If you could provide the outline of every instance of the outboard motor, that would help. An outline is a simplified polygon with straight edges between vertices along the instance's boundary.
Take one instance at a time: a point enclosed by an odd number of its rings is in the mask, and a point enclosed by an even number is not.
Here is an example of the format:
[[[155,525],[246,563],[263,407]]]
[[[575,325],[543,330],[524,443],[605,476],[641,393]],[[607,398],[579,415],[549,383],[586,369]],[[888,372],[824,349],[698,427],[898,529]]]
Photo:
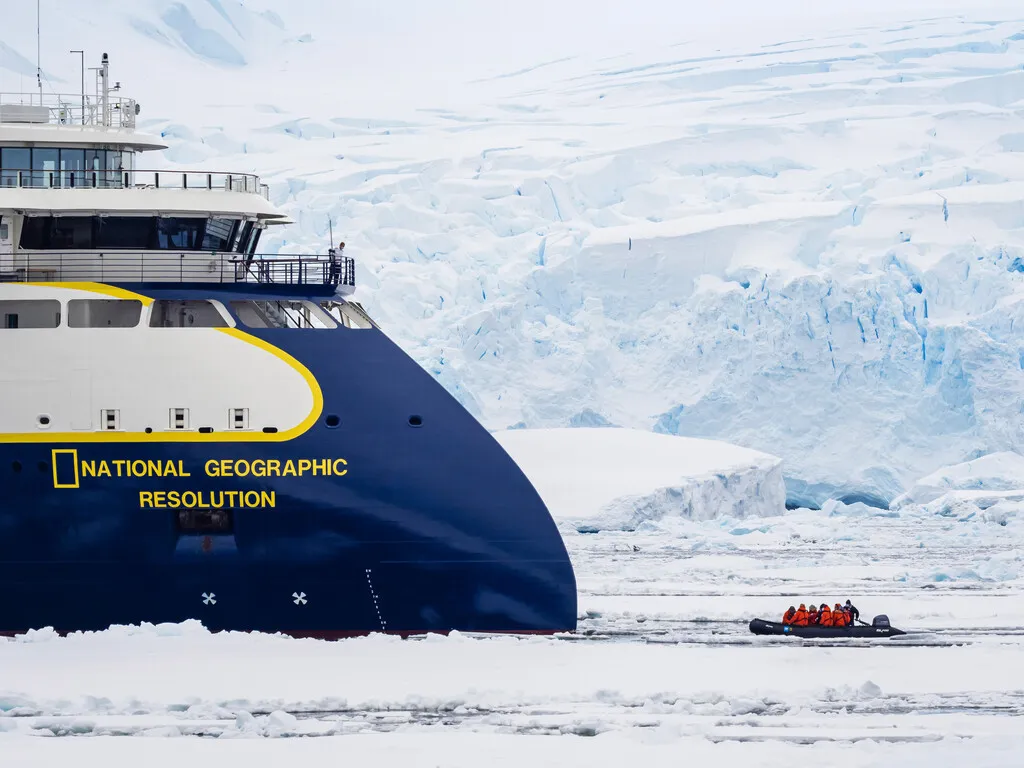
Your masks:
[[[890,623],[887,615],[879,615],[874,617],[872,622],[872,626],[878,628],[890,628]]]

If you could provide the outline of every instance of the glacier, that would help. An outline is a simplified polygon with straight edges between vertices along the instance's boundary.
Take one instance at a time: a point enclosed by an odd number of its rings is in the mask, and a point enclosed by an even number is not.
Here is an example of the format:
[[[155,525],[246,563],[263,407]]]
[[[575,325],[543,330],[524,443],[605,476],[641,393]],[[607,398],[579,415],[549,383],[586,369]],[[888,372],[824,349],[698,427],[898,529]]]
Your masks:
[[[628,531],[662,527],[667,519],[703,520],[776,516],[785,512],[785,489],[780,458],[716,441],[657,434],[639,430],[592,427],[507,431],[496,433],[497,440],[529,478],[559,525],[577,532]]]
[[[490,429],[617,426],[728,442],[781,457],[790,506],[818,507],[831,499],[883,508],[936,469],[998,452],[1024,452],[1024,130],[1024,38],[1020,8],[1007,2],[863,3],[852,9],[816,8],[795,18],[792,3],[695,10],[651,0],[595,18],[573,0],[537,24],[542,4],[529,0],[516,12],[446,1],[429,10],[408,2],[387,27],[381,8],[301,8],[277,0],[45,1],[43,66],[47,88],[77,91],[77,58],[45,53],[83,47],[110,51],[116,75],[143,105],[140,128],[166,137],[169,165],[260,172],[295,223],[263,243],[283,253],[324,248],[330,224],[358,261],[359,298],[388,332]],[[22,3],[4,18],[12,33],[0,51],[0,92],[32,87],[34,10]]]

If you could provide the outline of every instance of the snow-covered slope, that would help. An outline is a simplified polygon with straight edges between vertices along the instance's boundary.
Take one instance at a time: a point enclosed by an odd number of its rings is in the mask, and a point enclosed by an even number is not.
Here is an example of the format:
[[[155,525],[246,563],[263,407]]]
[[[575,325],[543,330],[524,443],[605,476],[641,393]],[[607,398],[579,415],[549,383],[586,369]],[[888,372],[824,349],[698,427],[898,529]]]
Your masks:
[[[655,434],[638,430],[589,428],[566,429],[512,430],[497,433],[498,440],[527,475],[557,520],[579,531],[634,530],[646,523],[657,523],[669,518],[708,520],[724,517],[775,516],[785,511],[785,491],[781,462],[777,457],[716,441]]]
[[[706,7],[650,0],[583,14],[579,2],[498,4],[389,4],[390,14],[357,4],[290,4],[277,0],[48,1],[44,67],[55,90],[77,90],[77,58],[45,53],[81,47],[110,50],[124,88],[143,102],[143,127],[164,134],[172,145],[167,162],[262,172],[297,224],[267,244],[285,251],[323,247],[330,219],[360,263],[361,300],[399,342],[491,428],[617,425],[728,441],[783,457],[791,501],[816,504],[830,497],[884,504],[934,469],[995,451],[1024,450],[1024,299],[1024,11],[1009,2],[864,2],[838,10],[830,4],[732,2]],[[0,56],[0,91],[31,82],[33,11],[24,2],[7,18]]]
[[[894,500],[892,507],[928,504],[951,492],[965,492],[985,495],[1013,493],[1024,494],[1024,456],[1011,452],[988,454],[976,460],[940,469],[914,483],[906,493]]]

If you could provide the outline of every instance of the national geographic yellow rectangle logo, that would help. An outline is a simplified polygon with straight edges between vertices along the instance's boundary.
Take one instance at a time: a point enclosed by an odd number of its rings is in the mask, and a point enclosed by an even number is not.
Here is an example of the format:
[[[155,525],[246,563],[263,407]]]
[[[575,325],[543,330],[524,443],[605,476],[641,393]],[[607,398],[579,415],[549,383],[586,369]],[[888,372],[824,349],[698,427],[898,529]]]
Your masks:
[[[76,449],[52,449],[52,460],[54,489],[78,489],[80,484],[78,455]]]

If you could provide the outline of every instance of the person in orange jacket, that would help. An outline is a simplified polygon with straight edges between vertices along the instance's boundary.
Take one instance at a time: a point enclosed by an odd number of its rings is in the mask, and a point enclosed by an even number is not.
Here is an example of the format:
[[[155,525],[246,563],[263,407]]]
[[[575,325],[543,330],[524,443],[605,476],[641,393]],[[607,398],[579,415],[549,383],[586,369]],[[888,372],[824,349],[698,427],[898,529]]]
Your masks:
[[[808,612],[808,625],[818,625],[818,609],[816,605],[812,604]]]
[[[796,609],[794,606],[790,606],[783,616],[782,623],[785,625],[789,625],[793,623],[793,619],[796,613]]]
[[[833,626],[833,619],[831,610],[827,603],[822,603],[818,615],[818,622],[821,626],[828,627]]]
[[[792,626],[808,626],[809,615],[805,605],[801,603],[795,613],[792,622]]]
[[[844,627],[850,625],[850,617],[849,617],[841,604],[837,602],[832,610],[833,626],[838,627]]]

